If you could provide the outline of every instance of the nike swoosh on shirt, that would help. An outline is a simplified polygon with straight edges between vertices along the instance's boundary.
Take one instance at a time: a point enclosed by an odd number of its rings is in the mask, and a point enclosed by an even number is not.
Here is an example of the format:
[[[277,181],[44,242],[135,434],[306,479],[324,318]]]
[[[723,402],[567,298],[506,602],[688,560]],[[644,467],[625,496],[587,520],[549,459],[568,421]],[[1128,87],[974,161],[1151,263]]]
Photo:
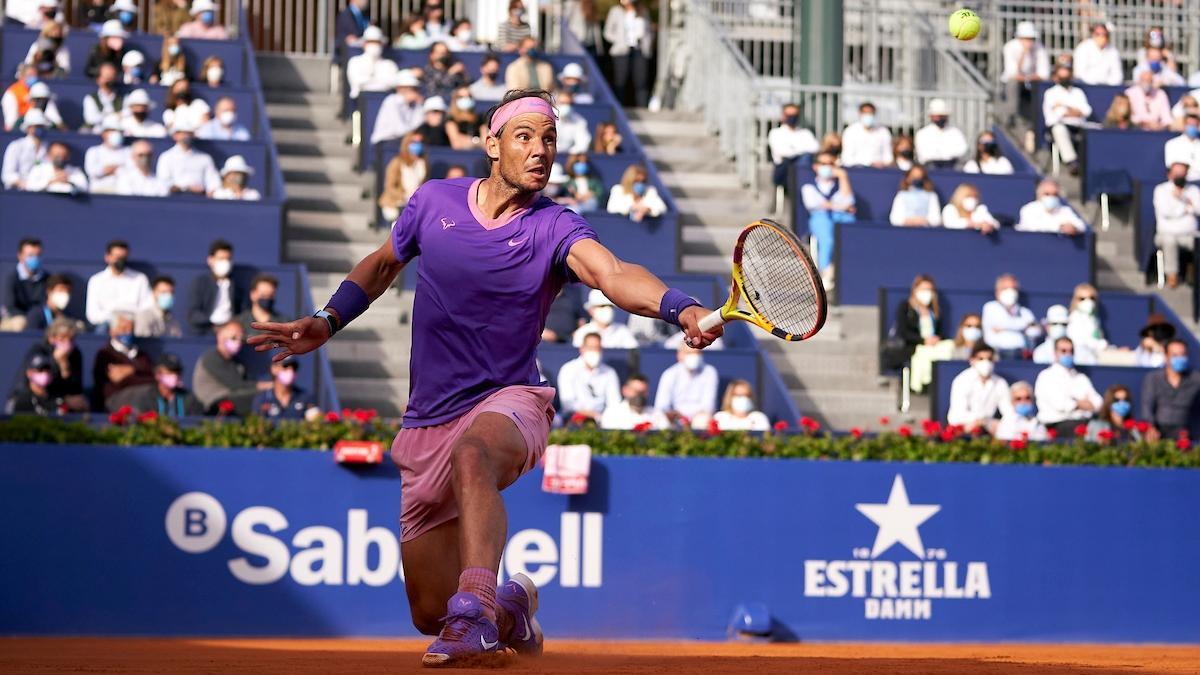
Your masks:
[[[497,645],[499,641],[488,642],[481,634],[480,638],[481,644],[484,650],[489,650],[494,649]]]
[[[507,242],[509,247],[515,247],[520,245],[524,243],[528,239],[522,239],[518,241],[511,239]]]

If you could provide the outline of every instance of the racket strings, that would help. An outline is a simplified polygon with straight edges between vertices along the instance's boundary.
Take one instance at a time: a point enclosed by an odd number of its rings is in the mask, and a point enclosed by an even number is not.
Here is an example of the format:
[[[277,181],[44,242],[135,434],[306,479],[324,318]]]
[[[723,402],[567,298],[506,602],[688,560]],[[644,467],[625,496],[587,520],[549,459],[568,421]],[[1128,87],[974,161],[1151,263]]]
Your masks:
[[[770,228],[757,227],[748,233],[743,245],[742,265],[744,299],[759,315],[778,328],[794,335],[805,335],[814,330],[821,319],[820,301],[814,269],[807,265],[792,243]]]

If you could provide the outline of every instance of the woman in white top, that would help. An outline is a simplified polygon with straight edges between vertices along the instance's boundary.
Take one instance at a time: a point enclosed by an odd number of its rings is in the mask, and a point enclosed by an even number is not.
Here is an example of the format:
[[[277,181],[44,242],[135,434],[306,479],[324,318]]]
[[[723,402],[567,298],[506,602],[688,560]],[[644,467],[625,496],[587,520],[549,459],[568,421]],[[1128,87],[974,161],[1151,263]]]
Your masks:
[[[942,211],[942,218],[943,226],[949,229],[971,229],[976,230],[985,235],[990,234],[999,228],[999,223],[990,213],[986,205],[981,203],[978,189],[970,183],[962,183],[954,192],[949,202]]]
[[[185,79],[176,81],[171,87],[166,98],[163,114],[163,122],[168,132],[172,134],[176,122],[182,115],[190,118],[191,126],[198,128],[211,119],[211,109],[208,103],[196,96],[191,90],[189,81]]]
[[[402,33],[394,43],[394,47],[399,49],[414,50],[427,49],[432,43],[432,39],[425,30],[425,18],[420,15],[412,15],[404,20],[402,27]]]
[[[606,209],[610,213],[628,216],[633,222],[641,222],[644,218],[661,216],[666,210],[666,206],[654,187],[648,183],[648,174],[645,167],[639,164],[634,164],[627,168],[620,183],[611,189]]]
[[[187,58],[182,48],[179,38],[172,36],[168,36],[163,39],[162,48],[159,61],[155,69],[155,73],[151,75],[150,82],[169,87],[173,86],[177,81],[187,79]]]
[[[913,227],[942,226],[940,202],[923,166],[913,165],[902,179],[892,205],[890,219],[891,225]]]
[[[768,431],[771,425],[765,414],[755,409],[752,387],[748,381],[742,379],[732,380],[727,387],[723,399],[721,410],[716,413],[713,418],[720,430],[725,431],[741,430],[746,431]]]
[[[221,171],[222,181],[222,186],[214,191],[212,198],[219,200],[257,201],[261,199],[260,193],[255,189],[246,187],[248,178],[255,171],[245,161],[241,155],[233,155],[227,159]]]
[[[1082,365],[1089,365],[1097,363],[1099,354],[1108,348],[1109,344],[1105,338],[1098,316],[1098,292],[1090,283],[1080,283],[1075,288],[1071,303],[1066,335],[1073,341],[1075,352],[1075,362]]]
[[[978,136],[975,157],[967,162],[962,169],[967,173],[980,173],[998,175],[1005,175],[1015,173],[1010,161],[1003,156],[993,134],[988,131],[984,131]]]

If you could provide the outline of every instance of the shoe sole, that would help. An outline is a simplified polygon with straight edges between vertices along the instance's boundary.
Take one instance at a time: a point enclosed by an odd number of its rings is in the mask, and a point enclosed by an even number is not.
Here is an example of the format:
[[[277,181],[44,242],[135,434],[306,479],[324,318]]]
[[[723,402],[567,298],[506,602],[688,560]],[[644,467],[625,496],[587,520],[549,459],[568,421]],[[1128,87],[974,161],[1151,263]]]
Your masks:
[[[524,590],[529,600],[529,622],[530,628],[536,638],[536,643],[539,647],[538,652],[530,654],[524,654],[524,656],[540,656],[542,648],[544,644],[544,634],[540,625],[535,616],[539,605],[538,590],[536,586],[528,576],[522,573],[517,573],[509,579],[519,584]]]
[[[499,652],[484,652],[454,659],[445,654],[435,653],[425,653],[422,658],[422,666],[428,668],[462,668],[485,667],[493,665],[503,660],[503,655]]]

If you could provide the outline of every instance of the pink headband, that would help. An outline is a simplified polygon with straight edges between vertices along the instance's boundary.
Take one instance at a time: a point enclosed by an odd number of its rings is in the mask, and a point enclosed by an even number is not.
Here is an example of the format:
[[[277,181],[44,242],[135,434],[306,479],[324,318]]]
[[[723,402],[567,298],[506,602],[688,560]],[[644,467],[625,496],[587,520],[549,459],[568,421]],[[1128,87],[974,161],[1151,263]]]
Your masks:
[[[535,96],[528,96],[510,102],[500,107],[493,115],[490,125],[491,135],[498,136],[501,129],[513,118],[521,114],[530,113],[535,113],[544,115],[553,121],[558,119],[551,105],[543,99]]]

